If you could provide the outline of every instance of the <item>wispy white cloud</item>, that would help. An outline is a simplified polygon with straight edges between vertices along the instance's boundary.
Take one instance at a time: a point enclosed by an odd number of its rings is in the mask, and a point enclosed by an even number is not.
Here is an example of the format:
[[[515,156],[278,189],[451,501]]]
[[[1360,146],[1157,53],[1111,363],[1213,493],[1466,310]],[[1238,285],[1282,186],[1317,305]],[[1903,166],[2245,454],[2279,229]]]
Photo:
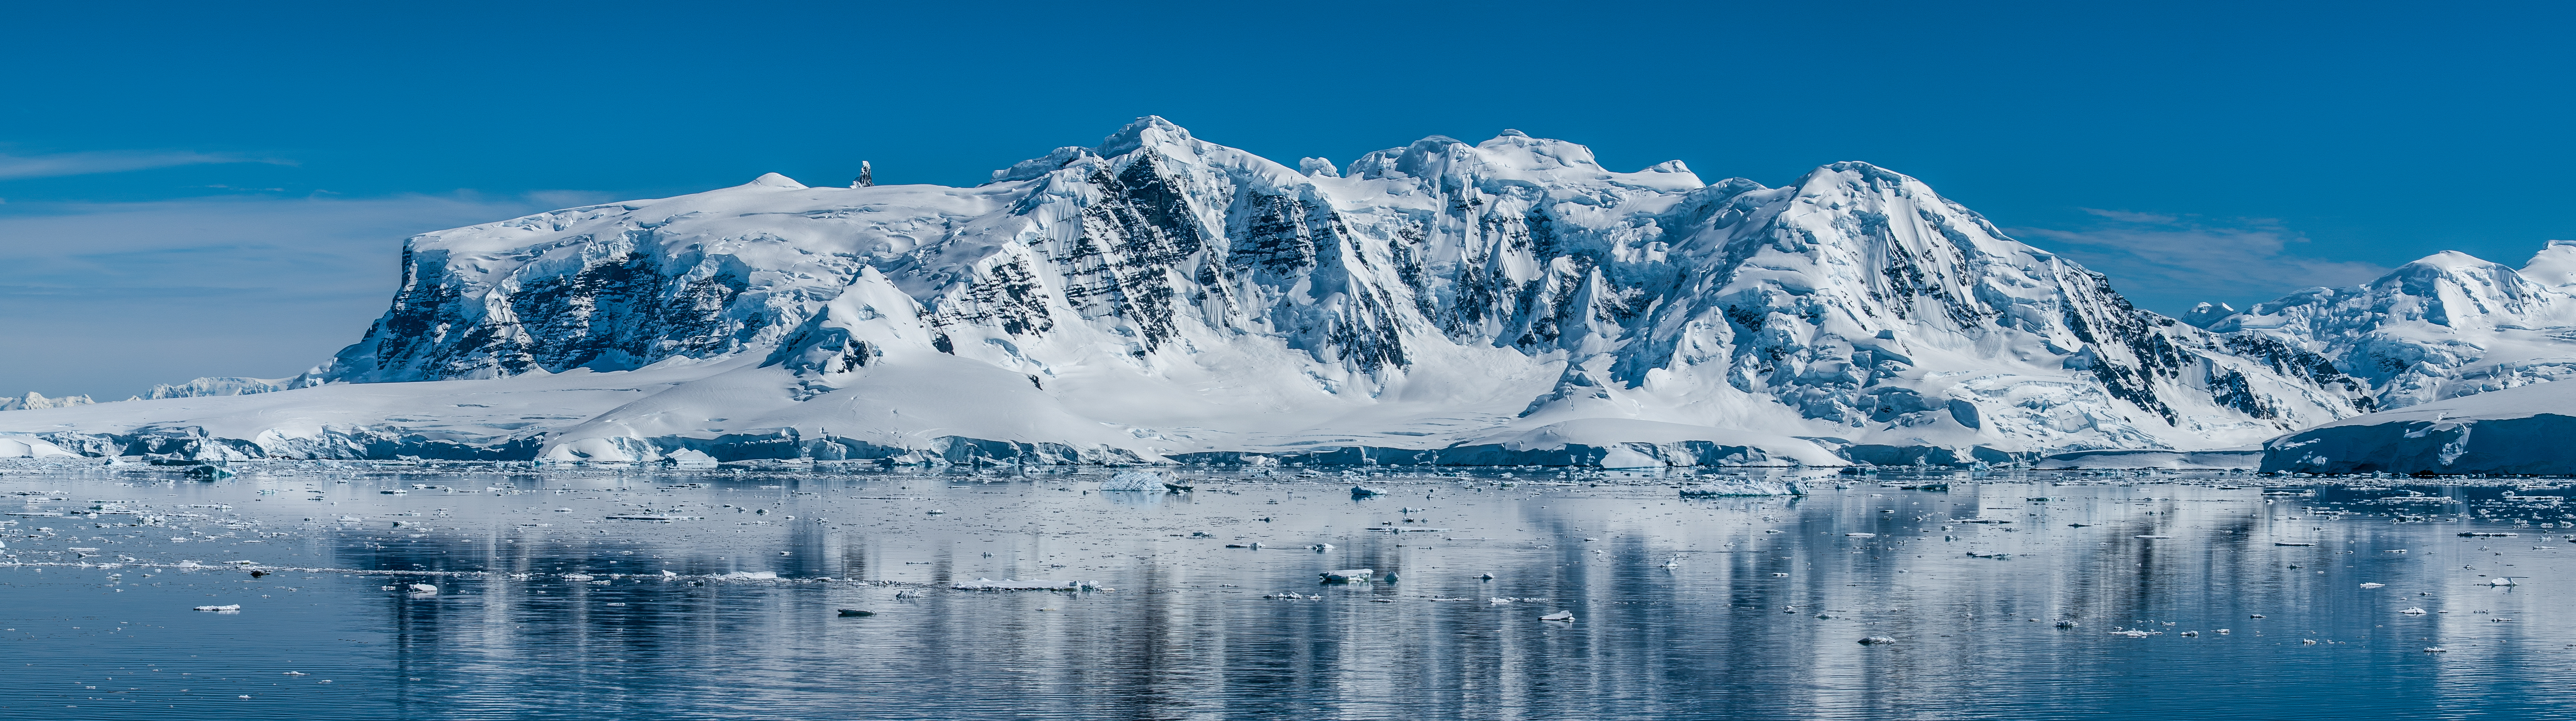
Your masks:
[[[2243,307],[2249,302],[2269,300],[2304,287],[2354,285],[2379,277],[2391,269],[2374,263],[2312,257],[2296,253],[2312,241],[2274,219],[2210,219],[2197,216],[2116,210],[2082,209],[2101,221],[2079,229],[2015,228],[2007,232],[2051,246],[2084,265],[2109,275],[2120,290],[2148,307],[2176,313],[2199,301],[2222,301]]]
[[[155,384],[206,375],[274,376],[302,371],[357,339],[367,324],[383,312],[398,280],[400,243],[413,234],[611,199],[599,193],[563,192],[504,197],[457,194],[348,199],[239,196],[108,204],[11,204],[0,218],[0,334],[0,393],[36,390],[51,395],[83,393],[120,398]]]
[[[185,151],[94,151],[30,156],[0,154],[0,180],[101,174],[200,164],[251,163],[293,164],[283,160],[226,154]]]

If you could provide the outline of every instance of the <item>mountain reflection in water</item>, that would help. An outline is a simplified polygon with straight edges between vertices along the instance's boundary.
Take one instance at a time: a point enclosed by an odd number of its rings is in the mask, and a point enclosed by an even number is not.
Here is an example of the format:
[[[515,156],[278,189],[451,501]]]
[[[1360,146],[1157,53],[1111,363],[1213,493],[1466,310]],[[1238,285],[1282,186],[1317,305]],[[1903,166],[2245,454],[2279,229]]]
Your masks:
[[[1370,477],[1387,495],[1354,501],[1343,478],[1192,473],[1192,494],[1096,492],[1102,474],[866,474],[400,473],[274,464],[219,483],[174,482],[164,474],[11,470],[0,482],[27,504],[11,527],[0,589],[19,682],[0,691],[0,716],[150,718],[938,718],[1006,716],[1102,718],[1847,718],[2138,717],[2558,713],[2571,703],[2569,612],[2553,601],[2572,576],[2556,559],[2576,550],[2555,488],[2261,486],[2240,477],[2013,474],[1953,478],[1950,492],[1899,490],[1900,479],[1813,477],[1806,498],[1679,499],[1674,478],[1632,473],[1561,485],[1553,478]],[[975,579],[1090,581],[1113,591],[976,592],[945,588]],[[1319,571],[1372,568],[1380,583],[1319,584]],[[238,614],[187,610],[238,602]]]

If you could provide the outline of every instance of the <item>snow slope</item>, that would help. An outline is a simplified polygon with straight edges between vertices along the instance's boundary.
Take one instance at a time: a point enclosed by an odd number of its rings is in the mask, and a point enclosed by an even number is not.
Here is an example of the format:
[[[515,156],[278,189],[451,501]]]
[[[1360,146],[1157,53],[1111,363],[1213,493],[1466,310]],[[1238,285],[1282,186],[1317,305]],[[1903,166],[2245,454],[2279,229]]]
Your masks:
[[[1342,168],[1311,158],[1292,169],[1145,117],[1091,148],[1067,147],[1001,171],[985,186],[810,188],[778,175],[695,195],[576,208],[419,236],[406,244],[403,282],[389,311],[328,364],[259,395],[127,402],[89,416],[41,410],[0,416],[0,429],[83,433],[130,445],[138,428],[198,428],[244,453],[352,453],[358,438],[418,436],[563,460],[650,460],[683,447],[723,458],[810,457],[1056,461],[1354,459],[1358,462],[1526,462],[1544,452],[1586,463],[1828,463],[1856,449],[1946,448],[1943,457],[2111,448],[2199,448],[2249,443],[2358,412],[2363,385],[2278,335],[2219,335],[2129,306],[2100,275],[2014,240],[1917,180],[1863,163],[1833,163],[1778,189],[1737,178],[1708,184],[1675,161],[1628,173],[1603,169],[1582,146],[1510,132],[1477,144],[1437,137],[1366,155]],[[542,422],[513,428],[441,397],[467,389],[554,408]],[[573,391],[565,383],[634,389],[606,395]],[[329,422],[274,416],[284,406]]]

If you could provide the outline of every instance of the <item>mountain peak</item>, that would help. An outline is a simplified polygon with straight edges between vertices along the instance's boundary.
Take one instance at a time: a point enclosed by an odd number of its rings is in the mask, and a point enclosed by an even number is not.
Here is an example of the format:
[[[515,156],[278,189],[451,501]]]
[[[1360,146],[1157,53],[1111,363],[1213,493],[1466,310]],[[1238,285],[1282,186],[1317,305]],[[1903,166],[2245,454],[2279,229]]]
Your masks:
[[[769,172],[761,175],[745,185],[789,189],[804,189],[808,187],[782,174],[774,172]]]
[[[1094,152],[1103,157],[1114,157],[1132,152],[1144,147],[1172,144],[1186,145],[1198,142],[1186,129],[1159,116],[1149,115],[1138,118],[1116,132],[1104,138],[1102,144],[1094,148]]]
[[[2550,240],[2545,247],[2534,255],[2521,270],[2521,274],[2528,279],[2546,286],[2561,288],[2576,286],[2576,240]]]
[[[2201,302],[2178,319],[2187,324],[2196,327],[2206,329],[2210,328],[2220,320],[2237,313],[2236,309],[2225,303]]]
[[[2406,266],[2419,266],[2449,270],[2469,269],[2482,270],[2493,268],[2502,268],[2503,266],[2463,252],[2452,250],[2444,250],[2410,262]]]

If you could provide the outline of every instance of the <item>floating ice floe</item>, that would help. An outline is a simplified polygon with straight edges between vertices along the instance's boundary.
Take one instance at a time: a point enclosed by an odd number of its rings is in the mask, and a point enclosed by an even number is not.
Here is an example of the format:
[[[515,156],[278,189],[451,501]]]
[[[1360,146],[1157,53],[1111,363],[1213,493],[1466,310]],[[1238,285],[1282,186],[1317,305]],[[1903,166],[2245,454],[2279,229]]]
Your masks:
[[[2426,610],[2419,607],[2409,607],[2398,612],[2407,615],[2424,615],[2428,613]]]
[[[1742,479],[1713,481],[1683,487],[1679,491],[1679,496],[1685,498],[1735,497],[1803,495],[1803,490],[1793,483],[1769,480]]]
[[[226,605],[207,605],[197,606],[192,609],[196,611],[219,612],[237,612],[243,607],[239,604],[228,604]]]
[[[1022,591],[1033,590],[1056,591],[1084,591],[1107,590],[1090,581],[1070,581],[1061,583],[1048,580],[1034,580],[1024,581],[1005,579],[1001,581],[979,578],[974,581],[954,583],[951,588],[957,590],[992,591]]]
[[[1559,611],[1541,616],[1538,620],[1547,621],[1553,621],[1572,622],[1576,620],[1574,615],[1569,611]]]
[[[736,571],[715,576],[715,578],[723,580],[773,580],[778,578],[778,573],[770,571],[749,572],[741,571]]]
[[[2384,587],[2385,584],[2373,582],[2368,582],[2360,584],[2360,588],[2367,589],[2374,589]]]
[[[422,593],[436,593],[439,589],[434,585],[422,583],[414,583],[407,586],[409,592]]]

